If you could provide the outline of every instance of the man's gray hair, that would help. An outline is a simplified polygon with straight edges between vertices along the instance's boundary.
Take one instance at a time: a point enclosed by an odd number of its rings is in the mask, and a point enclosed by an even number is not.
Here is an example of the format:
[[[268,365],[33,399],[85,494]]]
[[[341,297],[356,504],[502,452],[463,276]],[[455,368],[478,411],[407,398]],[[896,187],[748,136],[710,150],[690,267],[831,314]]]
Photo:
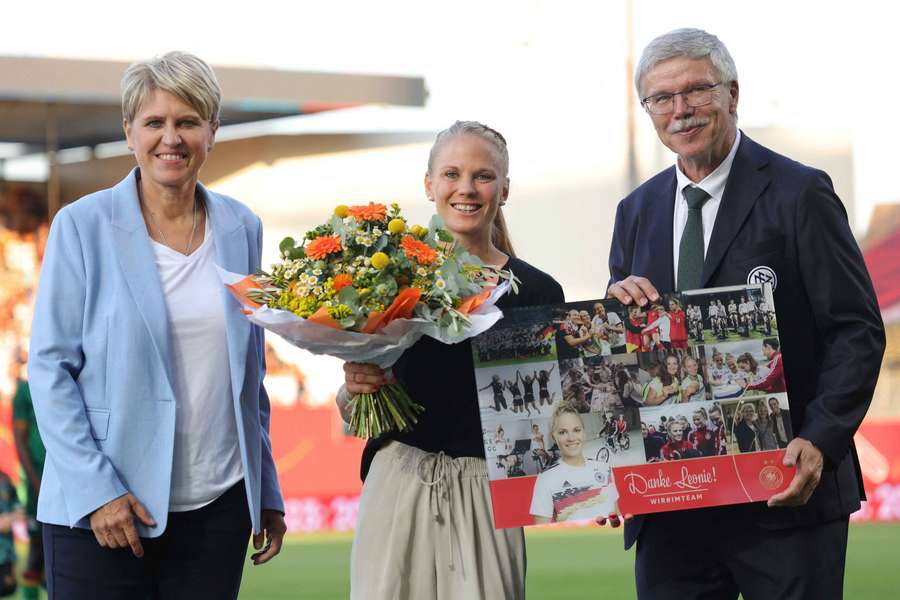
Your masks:
[[[683,57],[694,59],[709,58],[721,81],[725,83],[736,81],[738,77],[735,64],[725,45],[714,35],[699,29],[683,28],[668,32],[652,40],[645,48],[635,70],[634,83],[639,95],[641,92],[640,83],[643,76],[659,63],[672,58]]]

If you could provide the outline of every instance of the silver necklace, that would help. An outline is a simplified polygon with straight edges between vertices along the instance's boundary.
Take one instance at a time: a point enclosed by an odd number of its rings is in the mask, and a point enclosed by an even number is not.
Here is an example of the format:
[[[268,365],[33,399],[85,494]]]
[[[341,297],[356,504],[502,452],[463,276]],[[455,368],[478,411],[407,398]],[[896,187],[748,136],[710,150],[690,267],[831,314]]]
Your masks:
[[[169,243],[164,233],[155,218],[155,216],[147,204],[143,201],[142,194],[139,187],[139,199],[140,201],[146,209],[153,225],[156,229],[165,245],[174,249],[173,245]],[[198,202],[195,196],[193,208],[192,227],[187,243],[186,249],[184,253],[186,255],[190,255],[197,224],[198,210]]]

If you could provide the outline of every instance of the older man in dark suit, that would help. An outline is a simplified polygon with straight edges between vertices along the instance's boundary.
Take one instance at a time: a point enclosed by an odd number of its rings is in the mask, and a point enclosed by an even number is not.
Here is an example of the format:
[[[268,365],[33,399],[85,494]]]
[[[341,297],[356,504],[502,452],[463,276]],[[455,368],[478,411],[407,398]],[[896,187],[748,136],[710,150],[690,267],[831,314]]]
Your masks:
[[[609,294],[626,303],[645,304],[672,290],[766,282],[773,285],[794,438],[786,447],[785,465],[797,468],[788,489],[763,503],[656,514],[626,522],[626,548],[637,542],[636,579],[639,598],[736,598],[740,592],[746,599],[841,598],[849,516],[864,497],[853,437],[870,404],[884,348],[884,332],[873,289],[860,252],[847,223],[846,212],[825,173],[790,160],[754,142],[737,129],[738,81],[736,68],[725,46],[714,36],[696,29],[681,29],[654,39],[645,50],[634,75],[637,90],[662,142],[679,156],[676,164],[647,181],[618,204],[611,253]],[[694,536],[696,530],[717,531],[715,536]]]

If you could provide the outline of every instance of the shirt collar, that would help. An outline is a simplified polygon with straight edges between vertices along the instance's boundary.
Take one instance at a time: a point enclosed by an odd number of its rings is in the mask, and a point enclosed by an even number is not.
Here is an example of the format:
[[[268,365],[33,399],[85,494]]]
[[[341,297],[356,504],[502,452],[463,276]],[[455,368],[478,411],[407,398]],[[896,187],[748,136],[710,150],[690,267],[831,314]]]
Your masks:
[[[738,129],[732,146],[728,154],[722,162],[717,166],[715,170],[698,183],[695,183],[686,176],[676,161],[676,170],[677,188],[679,192],[689,185],[694,185],[702,189],[708,193],[712,199],[721,201],[730,171],[735,158],[741,137],[741,131]]]

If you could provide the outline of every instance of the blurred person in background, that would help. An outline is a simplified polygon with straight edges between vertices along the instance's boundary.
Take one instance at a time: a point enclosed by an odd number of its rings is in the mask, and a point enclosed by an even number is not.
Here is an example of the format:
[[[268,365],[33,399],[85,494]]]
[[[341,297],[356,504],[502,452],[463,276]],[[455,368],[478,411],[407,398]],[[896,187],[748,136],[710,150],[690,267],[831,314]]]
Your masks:
[[[351,560],[351,599],[409,600],[490,598],[521,599],[525,597],[525,548],[522,528],[495,529],[490,495],[470,341],[447,345],[426,336],[404,353],[392,369],[394,376],[425,410],[409,433],[393,432],[367,442],[360,471],[364,482]],[[451,233],[462,246],[485,263],[510,270],[521,280],[519,294],[505,294],[496,305],[502,309],[564,302],[562,287],[551,277],[515,256],[501,209],[509,195],[509,157],[505,139],[497,131],[477,122],[459,121],[438,134],[430,154],[425,179],[425,193]],[[374,365],[347,363],[345,383],[336,397],[345,419],[350,421],[347,407],[353,394],[375,392],[385,380],[385,372]]]
[[[219,122],[220,90],[214,73],[206,63],[191,54],[174,52],[129,66],[122,80],[123,128],[138,165],[117,186],[91,194],[61,209],[53,220],[43,264],[33,322],[28,374],[36,417],[47,449],[37,516],[42,521],[49,597],[63,599],[236,599],[251,531],[255,548],[254,564],[266,562],[280,551],[284,531],[283,504],[269,442],[269,401],[263,386],[264,364],[263,333],[247,321],[219,278],[215,267],[250,274],[260,267],[261,221],[241,203],[210,191],[198,182],[199,172],[213,146]]]
[[[846,212],[826,173],[794,162],[754,142],[737,128],[739,88],[736,66],[724,44],[717,37],[699,29],[678,29],[652,40],[644,50],[633,77],[640,99],[662,143],[677,155],[677,164],[649,179],[618,204],[611,248],[609,294],[626,304],[644,305],[673,290],[766,283],[772,286],[780,334],[789,345],[783,368],[788,383],[794,439],[787,445],[783,466],[796,470],[786,490],[761,503],[654,514],[630,520],[626,525],[626,548],[636,543],[636,587],[640,600],[679,597],[798,599],[841,598],[849,515],[858,509],[864,494],[853,437],[870,404],[885,346],[884,329],[868,272],[847,220]],[[804,92],[809,103],[822,102],[828,82]],[[728,536],[697,537],[697,530],[729,531]]]
[[[14,524],[22,520],[24,516],[20,502],[15,487],[9,477],[5,472],[0,471],[0,597],[10,597],[17,591],[16,564],[16,555],[13,531]]]
[[[22,600],[36,600],[39,596],[39,589],[44,581],[44,562],[41,524],[37,519],[37,504],[46,451],[39,433],[25,370],[27,359],[21,350],[16,365],[17,375],[16,390],[13,400],[13,433],[16,451],[23,474],[25,494],[25,514],[29,541],[27,558],[22,575]]]

